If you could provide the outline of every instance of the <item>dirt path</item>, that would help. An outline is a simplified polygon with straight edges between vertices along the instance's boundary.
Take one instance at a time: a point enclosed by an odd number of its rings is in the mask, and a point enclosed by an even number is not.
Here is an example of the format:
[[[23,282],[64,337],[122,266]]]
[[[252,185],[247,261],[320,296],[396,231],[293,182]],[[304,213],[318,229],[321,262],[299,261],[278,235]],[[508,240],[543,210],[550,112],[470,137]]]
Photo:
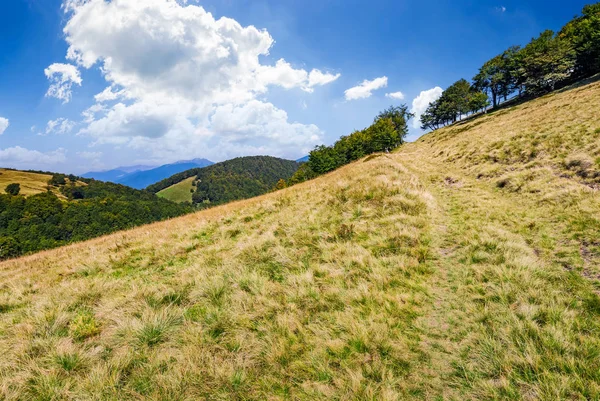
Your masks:
[[[418,178],[435,200],[436,207],[431,210],[432,246],[438,256],[432,261],[435,271],[430,280],[431,309],[420,319],[423,343],[431,358],[415,376],[423,381],[427,399],[576,399],[583,394],[598,394],[597,370],[593,368],[599,361],[597,356],[583,353],[581,348],[573,347],[571,341],[582,341],[582,346],[597,349],[599,343],[596,336],[582,330],[582,325],[598,327],[592,320],[600,310],[593,294],[593,286],[581,272],[565,270],[561,261],[568,255],[577,253],[577,245],[563,239],[565,229],[552,208],[544,208],[526,198],[504,193],[459,171],[449,170],[447,165],[433,161],[418,153],[403,152],[395,158]]]

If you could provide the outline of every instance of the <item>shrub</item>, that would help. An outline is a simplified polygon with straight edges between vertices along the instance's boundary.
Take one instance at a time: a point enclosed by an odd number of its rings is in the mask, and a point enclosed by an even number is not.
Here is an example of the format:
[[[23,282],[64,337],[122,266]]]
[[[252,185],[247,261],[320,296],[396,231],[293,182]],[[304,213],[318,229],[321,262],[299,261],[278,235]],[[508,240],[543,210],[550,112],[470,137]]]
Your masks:
[[[280,179],[277,183],[274,189],[275,190],[279,190],[283,189],[287,187],[287,184],[285,180],[284,179]]]
[[[16,183],[11,183],[5,188],[5,192],[10,195],[15,196],[19,195],[20,191],[20,184]]]
[[[54,186],[61,186],[66,184],[66,176],[63,174],[53,174],[52,178],[48,181],[48,184]]]

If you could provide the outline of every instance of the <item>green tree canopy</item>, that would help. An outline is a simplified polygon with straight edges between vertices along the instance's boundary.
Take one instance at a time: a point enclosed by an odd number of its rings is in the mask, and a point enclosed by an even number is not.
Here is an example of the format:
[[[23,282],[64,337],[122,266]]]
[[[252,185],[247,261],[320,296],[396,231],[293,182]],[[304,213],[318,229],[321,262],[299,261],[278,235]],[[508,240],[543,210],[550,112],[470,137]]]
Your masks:
[[[452,120],[456,121],[457,115],[459,118],[464,114],[469,113],[469,97],[471,90],[471,85],[465,79],[461,79],[453,84],[444,91],[440,101],[443,105],[445,103],[451,115]]]
[[[581,77],[589,76],[594,74],[600,72],[600,3],[588,5],[583,8],[582,16],[578,17],[566,24],[558,34],[559,38],[571,43],[576,55],[575,72],[576,76]]]
[[[414,117],[414,115],[408,111],[408,106],[404,105],[398,106],[392,106],[382,111],[375,117],[374,122],[375,124],[379,120],[386,119],[390,119],[396,131],[400,138],[400,145],[408,133],[408,127],[407,123],[409,119]]]
[[[490,106],[490,102],[487,95],[481,91],[473,90],[469,95],[468,107],[470,112],[475,113],[486,109]]]
[[[502,56],[496,56],[484,64],[480,69],[478,74],[473,79],[474,87],[491,95],[493,107],[497,106],[499,97],[506,92],[506,81],[504,61]]]
[[[576,54],[571,44],[566,40],[554,35],[550,29],[541,34],[538,38],[533,39],[523,50],[522,69],[526,90],[533,94],[540,94],[554,89],[558,83],[569,78],[574,70]]]
[[[51,179],[49,180],[48,184],[54,186],[58,186],[65,185],[66,183],[66,176],[63,174],[53,174]]]
[[[10,195],[15,196],[19,195],[20,191],[20,184],[16,183],[11,183],[5,188],[5,192]]]
[[[160,198],[148,192],[135,190],[121,185],[74,177],[70,183],[59,188],[64,197],[59,198],[54,192],[49,191],[30,196],[17,196],[20,185],[16,183],[9,185],[8,192],[13,194],[0,194],[0,260],[63,245],[76,241],[84,240],[119,230],[178,216],[191,211],[191,207],[177,204]]]

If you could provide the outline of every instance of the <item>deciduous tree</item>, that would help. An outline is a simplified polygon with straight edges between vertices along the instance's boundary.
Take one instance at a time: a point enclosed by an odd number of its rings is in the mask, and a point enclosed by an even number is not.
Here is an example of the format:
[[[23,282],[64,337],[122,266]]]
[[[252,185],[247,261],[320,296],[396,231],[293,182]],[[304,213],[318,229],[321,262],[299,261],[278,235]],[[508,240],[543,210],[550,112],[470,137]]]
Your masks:
[[[5,188],[5,192],[10,195],[15,196],[19,195],[20,191],[20,184],[18,183],[11,183]]]

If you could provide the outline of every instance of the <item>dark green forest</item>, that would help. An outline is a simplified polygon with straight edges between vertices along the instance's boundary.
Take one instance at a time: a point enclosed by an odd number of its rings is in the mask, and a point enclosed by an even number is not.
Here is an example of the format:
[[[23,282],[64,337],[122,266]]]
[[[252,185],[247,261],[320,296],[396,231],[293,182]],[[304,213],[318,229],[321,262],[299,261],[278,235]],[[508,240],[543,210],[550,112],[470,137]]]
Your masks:
[[[122,185],[90,180],[72,176],[68,180],[64,175],[55,174],[49,183],[67,199],[60,199],[54,192],[50,191],[26,197],[20,195],[0,194],[0,260],[22,255],[96,237],[116,231],[182,215],[192,210],[189,206],[181,205],[160,198],[149,192],[136,190]]]
[[[194,184],[196,189],[192,197],[193,202],[197,207],[202,208],[261,195],[272,190],[280,179],[288,180],[298,169],[300,164],[293,161],[267,156],[250,156],[237,158],[202,168],[192,169],[175,175],[148,187],[148,191],[156,193],[185,179],[195,176],[197,177]]]
[[[494,108],[510,99],[523,100],[532,99],[580,80],[600,73],[600,3],[584,6],[582,14],[569,22],[557,33],[547,29],[525,46],[513,46],[484,63],[470,84],[465,78],[459,80],[446,89],[438,100],[430,104],[427,110],[421,117],[422,128],[433,130],[460,120],[462,116],[488,110],[489,105]]]

